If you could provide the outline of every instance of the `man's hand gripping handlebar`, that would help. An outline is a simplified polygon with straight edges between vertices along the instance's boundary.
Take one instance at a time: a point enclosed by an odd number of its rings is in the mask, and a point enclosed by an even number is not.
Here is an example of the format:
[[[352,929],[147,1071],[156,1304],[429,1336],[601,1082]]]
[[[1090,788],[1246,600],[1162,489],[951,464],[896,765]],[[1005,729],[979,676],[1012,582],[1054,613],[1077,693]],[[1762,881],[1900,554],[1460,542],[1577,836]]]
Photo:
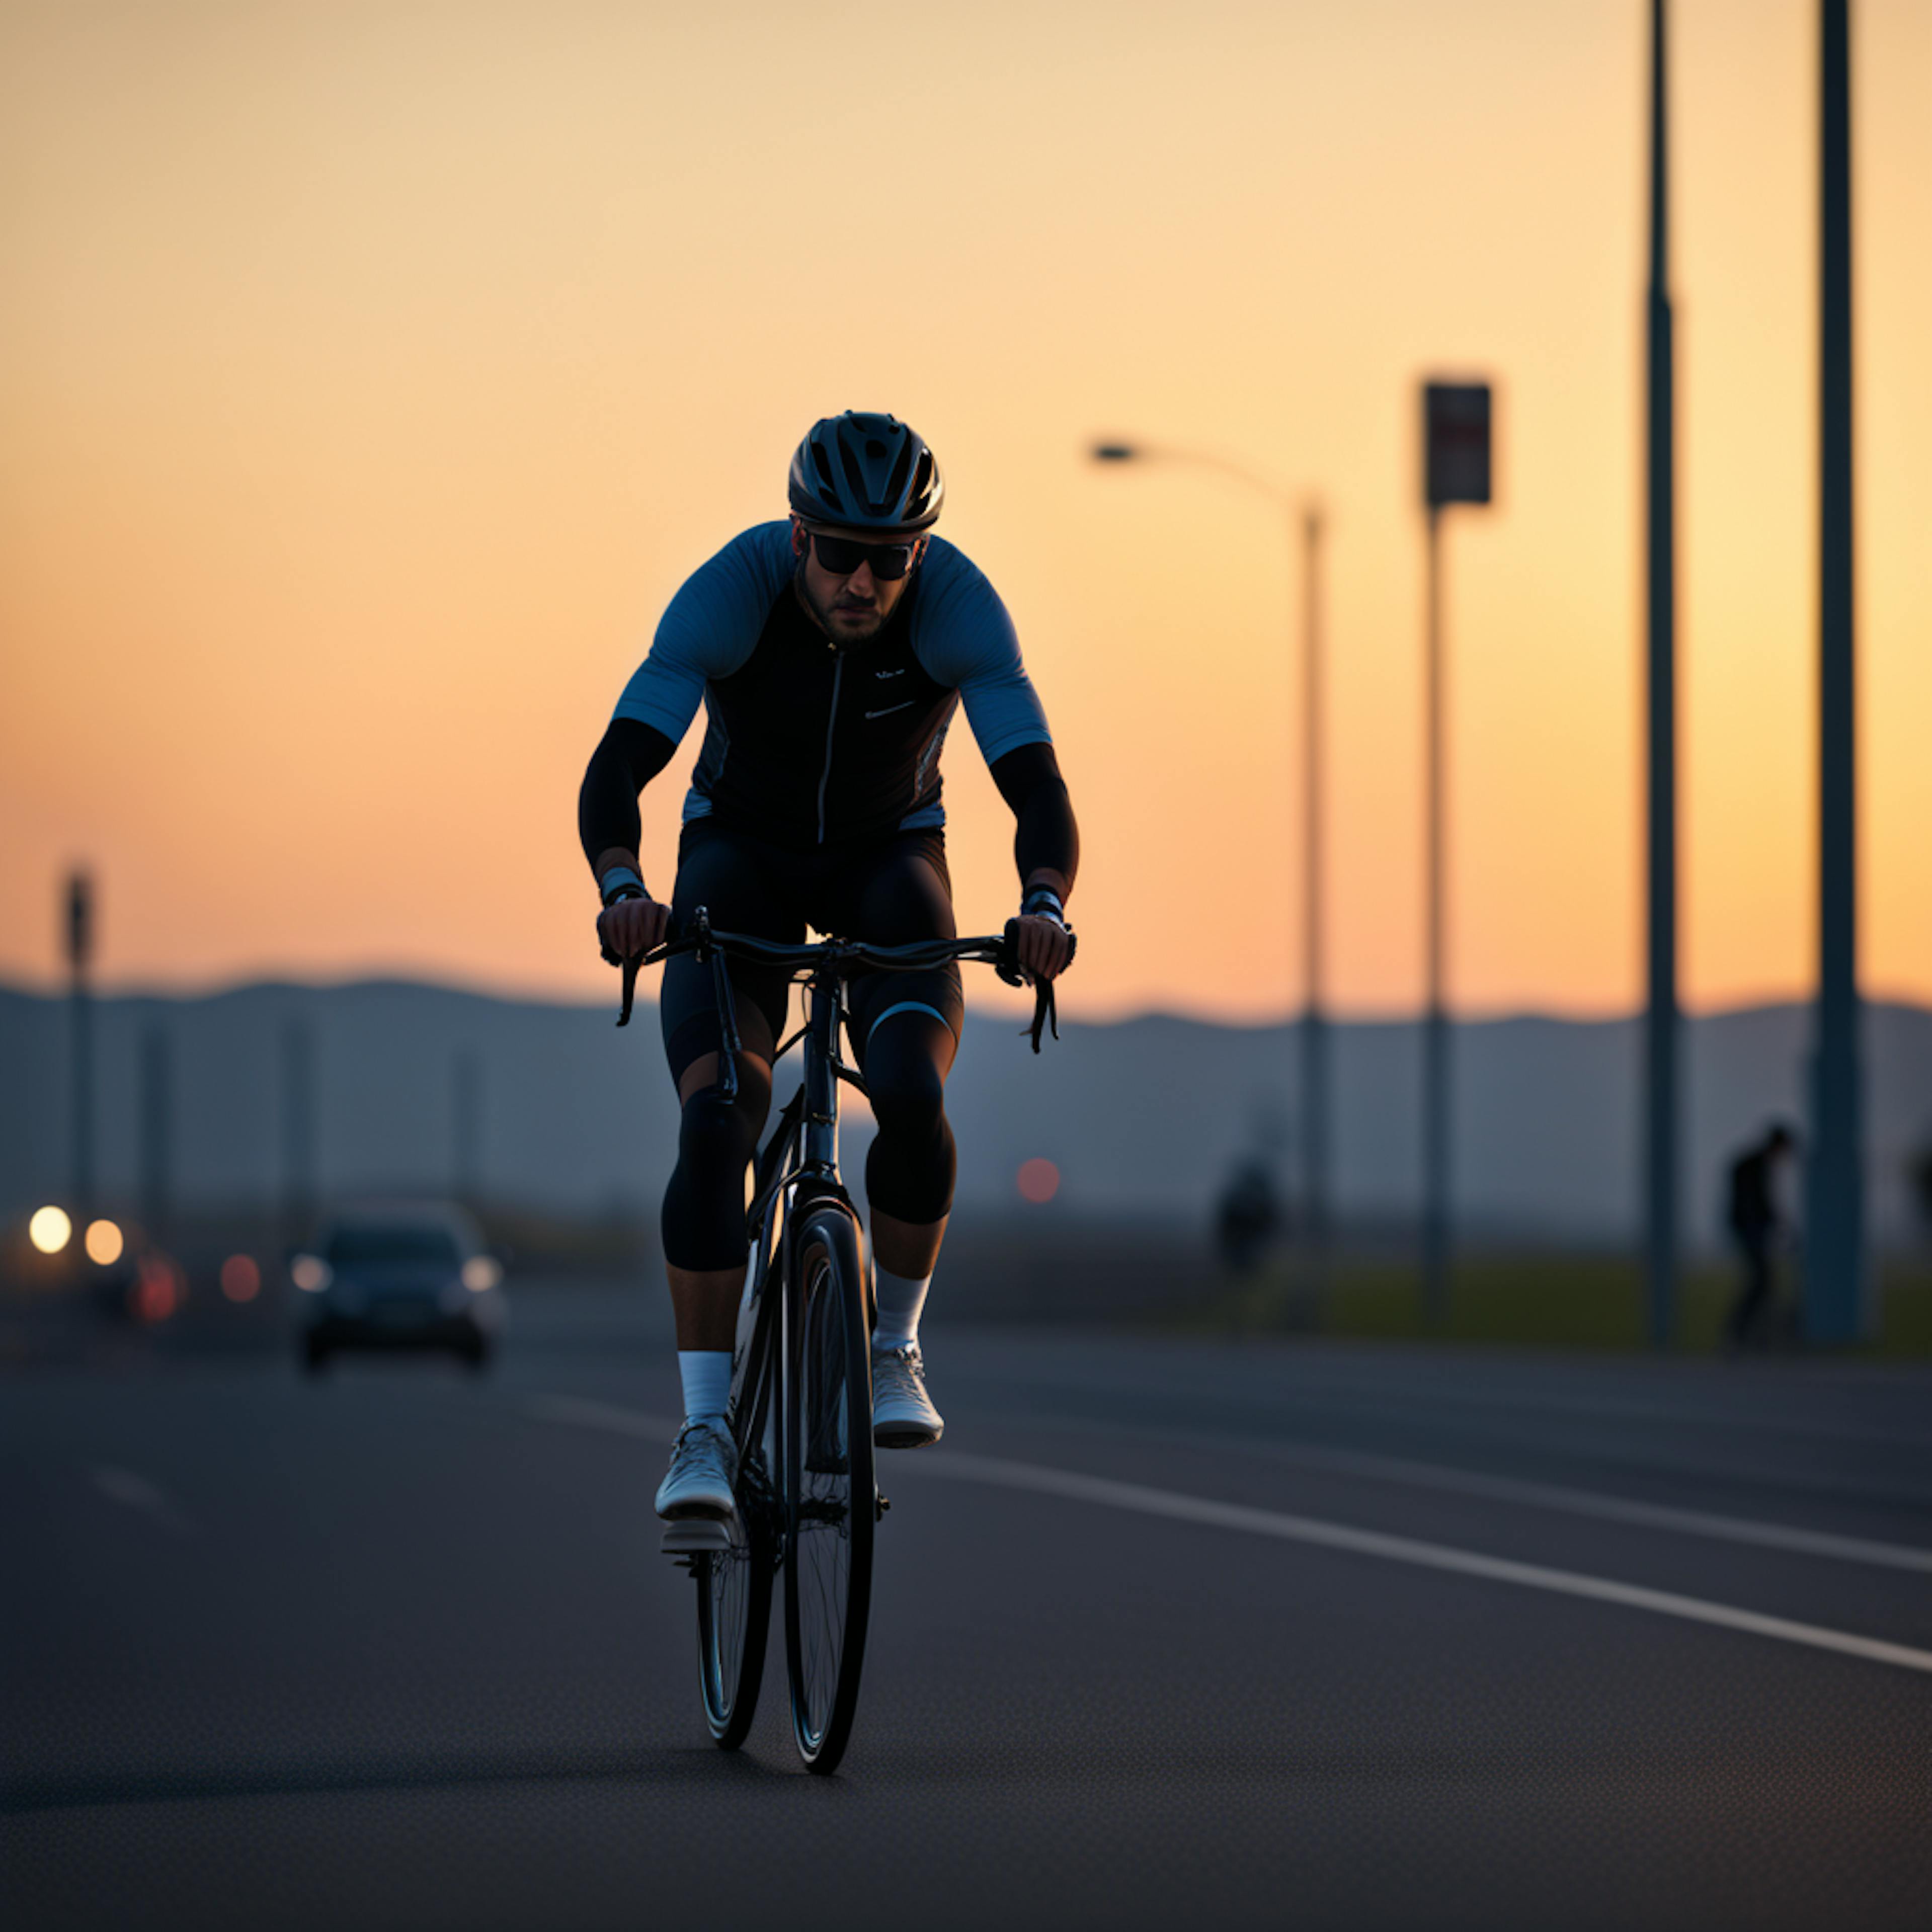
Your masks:
[[[789,945],[712,928],[705,908],[680,927],[674,921],[663,941],[625,956],[614,951],[599,921],[603,958],[622,970],[619,1028],[628,1026],[632,1013],[637,980],[641,968],[682,953],[693,953],[713,965],[721,1004],[730,997],[722,962],[734,956],[800,971],[814,971],[833,963],[856,970],[918,970],[956,961],[977,960],[991,964],[1004,982],[1016,986],[1032,982],[1036,992],[1034,1016],[1027,1032],[1036,1054],[1046,1030],[1058,1040],[1057,1009],[1052,980],[1034,977],[1020,962],[1019,920],[1008,920],[1000,935],[878,947],[836,938],[810,944]],[[1070,964],[1077,950],[1077,940],[1070,928],[1067,962]]]

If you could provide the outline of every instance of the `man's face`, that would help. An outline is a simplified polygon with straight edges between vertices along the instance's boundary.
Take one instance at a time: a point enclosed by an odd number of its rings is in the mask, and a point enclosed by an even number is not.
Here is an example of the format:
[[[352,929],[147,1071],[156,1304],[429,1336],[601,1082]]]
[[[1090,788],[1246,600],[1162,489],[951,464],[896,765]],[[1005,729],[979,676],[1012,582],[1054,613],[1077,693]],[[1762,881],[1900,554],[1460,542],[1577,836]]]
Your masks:
[[[911,580],[912,570],[898,579],[878,578],[866,563],[848,574],[835,574],[822,566],[806,526],[796,517],[792,520],[792,549],[801,562],[795,580],[802,602],[833,644],[842,647],[865,643],[875,636],[890,616]],[[827,531],[828,535],[851,537],[860,542],[878,541],[876,533]],[[926,539],[920,538],[915,547],[914,568],[923,553]]]

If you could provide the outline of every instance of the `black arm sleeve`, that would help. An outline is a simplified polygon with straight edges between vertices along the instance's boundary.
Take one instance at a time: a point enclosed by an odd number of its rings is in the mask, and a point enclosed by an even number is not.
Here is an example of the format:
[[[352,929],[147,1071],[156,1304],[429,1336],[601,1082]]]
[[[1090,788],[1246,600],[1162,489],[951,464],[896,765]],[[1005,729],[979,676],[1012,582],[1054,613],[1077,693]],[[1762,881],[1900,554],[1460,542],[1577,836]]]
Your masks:
[[[1070,801],[1052,746],[1042,742],[1021,746],[992,763],[988,769],[1001,794],[1017,817],[1015,856],[1022,883],[1037,869],[1048,868],[1062,874],[1070,891],[1078,862],[1078,833]]]
[[[637,799],[644,786],[663,769],[676,751],[674,742],[656,729],[632,718],[614,718],[591,757],[579,794],[578,815],[580,837],[586,859],[594,870],[598,856],[614,847],[636,851],[642,830]]]

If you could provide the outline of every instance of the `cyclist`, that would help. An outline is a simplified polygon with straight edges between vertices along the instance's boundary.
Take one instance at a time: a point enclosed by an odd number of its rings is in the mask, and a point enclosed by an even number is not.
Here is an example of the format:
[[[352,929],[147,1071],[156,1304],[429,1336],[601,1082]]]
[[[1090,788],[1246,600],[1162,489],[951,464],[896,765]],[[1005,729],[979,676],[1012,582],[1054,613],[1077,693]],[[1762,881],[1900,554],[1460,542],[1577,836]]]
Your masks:
[[[1036,980],[1056,977],[1071,952],[1064,914],[1077,866],[1078,830],[1042,709],[1023,667],[1014,626],[993,586],[960,550],[932,533],[945,491],[939,465],[922,437],[889,415],[849,412],[814,424],[791,458],[788,518],[748,529],[699,568],[675,595],[590,763],[580,794],[579,831],[604,903],[596,928],[606,958],[634,959],[702,904],[716,928],[796,944],[811,928],[884,946],[954,936],[938,762],[948,726],[961,702],[994,779],[1017,818],[1020,963]],[[666,963],[660,1000],[664,1044],[682,1108],[678,1160],[665,1192],[661,1225],[686,1415],[656,1504],[663,1517],[729,1516],[736,1456],[724,1415],[747,1251],[746,1177],[770,1107],[772,1053],[785,1028],[788,976],[736,961],[730,968],[740,1025],[737,1096],[728,1103],[718,1079],[721,1042],[707,969],[684,954]],[[879,1312],[873,1342],[874,1440],[892,1448],[936,1442],[944,1426],[927,1390],[919,1325],[952,1202],[956,1155],[942,1102],[964,1012],[957,965],[922,973],[856,974],[848,987],[849,1029],[878,1127],[866,1166]],[[640,875],[639,793],[672,758],[702,700],[707,725],[684,805],[676,876],[668,904],[653,897]]]

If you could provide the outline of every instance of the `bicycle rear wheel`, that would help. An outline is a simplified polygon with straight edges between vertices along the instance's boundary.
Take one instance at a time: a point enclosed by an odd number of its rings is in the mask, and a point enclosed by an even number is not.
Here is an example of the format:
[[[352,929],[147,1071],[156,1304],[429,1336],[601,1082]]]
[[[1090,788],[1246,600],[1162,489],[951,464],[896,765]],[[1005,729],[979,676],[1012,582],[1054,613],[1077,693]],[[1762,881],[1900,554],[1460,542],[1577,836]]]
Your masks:
[[[788,1304],[788,1387],[784,1418],[787,1448],[788,1549],[784,1567],[786,1636],[795,1742],[808,1768],[823,1774],[835,1768],[848,1742],[857,1700],[868,1621],[878,1505],[874,1468],[868,1322],[856,1226],[848,1210],[830,1210],[816,1214],[799,1232],[794,1250],[796,1277]]]
[[[755,1714],[767,1646],[778,1513],[772,1484],[782,1438],[776,1414],[768,1340],[772,1324],[752,1344],[753,1356],[739,1400],[749,1404],[748,1425],[741,1438],[736,1510],[728,1526],[728,1547],[697,1556],[690,1565],[697,1585],[700,1688],[706,1717],[714,1739],[722,1748],[736,1749],[745,1741]]]

